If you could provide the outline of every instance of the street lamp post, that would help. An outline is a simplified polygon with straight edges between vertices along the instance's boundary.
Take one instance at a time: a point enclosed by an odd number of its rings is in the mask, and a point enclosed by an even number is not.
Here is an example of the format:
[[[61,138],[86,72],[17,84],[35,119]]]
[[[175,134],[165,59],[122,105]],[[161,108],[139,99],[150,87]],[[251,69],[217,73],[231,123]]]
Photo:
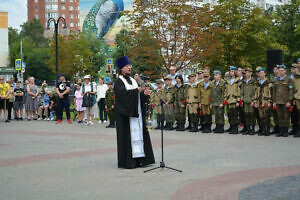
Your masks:
[[[52,22],[54,23],[55,31],[55,36],[56,52],[56,80],[55,80],[57,85],[58,81],[58,27],[60,20],[63,24],[63,28],[65,29],[67,28],[65,19],[63,17],[59,17],[57,20],[53,18],[49,18],[47,22],[47,28],[49,31],[50,27],[50,23]]]

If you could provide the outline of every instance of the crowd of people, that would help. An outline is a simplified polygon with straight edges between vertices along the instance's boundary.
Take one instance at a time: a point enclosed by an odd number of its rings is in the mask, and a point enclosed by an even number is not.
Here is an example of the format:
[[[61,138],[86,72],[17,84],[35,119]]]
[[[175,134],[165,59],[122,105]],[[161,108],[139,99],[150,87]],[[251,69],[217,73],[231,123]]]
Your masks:
[[[156,115],[157,125],[154,129],[160,129],[182,131],[189,130],[190,132],[215,133],[243,134],[252,135],[256,134],[268,136],[272,134],[285,137],[293,134],[295,138],[300,136],[300,120],[299,116],[300,110],[300,58],[298,63],[291,66],[291,73],[287,76],[287,70],[285,65],[276,65],[273,69],[273,73],[267,77],[267,72],[265,68],[261,67],[257,67],[254,75],[252,68],[248,68],[244,69],[232,66],[228,70],[225,74],[223,79],[221,71],[217,70],[213,71],[213,78],[210,76],[210,68],[201,69],[196,73],[191,73],[188,77],[188,83],[185,83],[182,75],[175,72],[173,67],[170,74],[162,80],[160,79],[156,81],[157,86],[156,93],[152,92],[148,107],[153,110]],[[230,126],[228,129],[224,130],[226,115]],[[213,118],[216,127],[212,130]],[[292,130],[289,132],[290,123],[292,123]],[[184,127],[188,118],[188,127]],[[162,98],[165,101],[161,107]],[[259,130],[254,130],[257,124]],[[272,123],[273,121],[273,130],[271,131]]]
[[[60,74],[58,83],[52,92],[47,86],[47,83],[44,81],[40,88],[35,83],[34,77],[29,77],[24,82],[23,87],[20,81],[15,82],[14,77],[11,77],[9,81],[5,81],[4,77],[0,76],[0,118],[3,113],[6,124],[13,119],[17,121],[25,119],[29,121],[34,120],[38,120],[54,121],[58,124],[62,123],[64,110],[65,111],[67,120],[68,123],[72,123],[71,116],[72,107],[73,107],[74,119],[77,118],[79,124],[94,125],[93,121],[100,115],[99,123],[106,123],[108,118],[110,123],[105,127],[110,128],[115,127],[114,114],[114,99],[112,82],[105,84],[103,78],[99,78],[99,85],[91,81],[91,75],[86,75],[83,79],[77,79],[76,83],[72,89],[71,84],[68,80],[67,82],[65,74]],[[22,112],[25,108],[25,113]]]
[[[196,73],[188,74],[188,82],[184,82],[184,77],[176,71],[175,67],[170,67],[170,73],[163,78],[156,80],[156,86],[154,90],[149,77],[143,81],[137,72],[133,77],[142,88],[148,87],[152,91],[148,98],[147,105],[147,120],[152,122],[152,116],[155,116],[157,123],[156,129],[183,131],[187,130],[191,132],[213,133],[245,134],[252,135],[256,134],[268,136],[272,134],[286,137],[291,134],[296,137],[300,137],[300,120],[299,116],[300,110],[300,59],[298,64],[291,65],[291,72],[287,75],[286,65],[275,65],[272,73],[267,75],[266,69],[262,67],[257,67],[254,75],[252,68],[243,69],[231,66],[222,79],[222,73],[218,70],[213,71],[211,78],[210,68],[199,69]],[[29,77],[24,83],[24,88],[18,80],[15,84],[13,76],[6,84],[3,77],[0,77],[0,115],[4,110],[5,122],[12,120],[13,112],[15,120],[23,120],[23,109],[25,108],[27,120],[56,120],[57,125],[63,122],[63,110],[65,110],[68,123],[72,123],[70,112],[70,102],[74,103],[77,119],[79,124],[93,125],[95,118],[99,118],[99,123],[106,123],[109,118],[109,123],[106,128],[115,128],[114,97],[114,82],[105,83],[103,78],[100,78],[98,83],[92,82],[91,75],[85,75],[83,79],[79,78],[72,89],[64,74],[61,74],[54,92],[49,90],[45,81],[40,89],[36,84],[34,77]],[[230,126],[227,130],[223,129],[227,118]],[[289,133],[290,123],[292,123],[292,129]],[[215,127],[212,131],[213,118]],[[188,120],[188,127],[184,126]],[[256,131],[255,126],[259,127]]]

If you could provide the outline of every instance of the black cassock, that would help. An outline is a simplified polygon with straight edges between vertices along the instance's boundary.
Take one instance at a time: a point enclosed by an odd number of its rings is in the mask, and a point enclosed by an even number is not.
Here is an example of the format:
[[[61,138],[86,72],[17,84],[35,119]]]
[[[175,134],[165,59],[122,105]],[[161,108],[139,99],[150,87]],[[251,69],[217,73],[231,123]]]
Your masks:
[[[154,155],[153,153],[151,141],[149,134],[146,128],[146,120],[145,122],[146,109],[145,100],[146,98],[142,91],[140,94],[143,125],[143,135],[144,149],[145,157],[141,158],[132,158],[131,134],[130,133],[130,117],[138,117],[138,89],[127,90],[122,80],[120,78],[116,80],[114,87],[115,97],[115,112],[116,122],[117,140],[118,162],[118,167],[130,169],[139,167],[144,166],[155,163]],[[123,77],[127,80],[129,78]]]

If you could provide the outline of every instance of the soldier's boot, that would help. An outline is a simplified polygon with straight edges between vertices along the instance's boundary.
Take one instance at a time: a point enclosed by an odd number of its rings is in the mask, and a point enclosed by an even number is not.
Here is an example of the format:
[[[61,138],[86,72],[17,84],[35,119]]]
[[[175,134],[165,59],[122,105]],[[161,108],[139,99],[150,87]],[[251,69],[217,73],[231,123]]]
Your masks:
[[[250,129],[249,126],[244,126],[243,130],[241,131],[242,135],[247,135]],[[243,131],[245,132],[242,132]]]
[[[174,122],[169,122],[169,130],[174,130],[173,123]]]
[[[279,127],[279,131],[276,133],[276,137],[282,137],[284,132],[283,127]]]
[[[161,122],[161,115],[159,114],[157,114],[157,126],[153,129],[157,130],[161,129],[160,124],[161,126],[160,120]]]
[[[219,125],[219,129],[218,133],[220,134],[224,133],[224,125]]]
[[[260,129],[255,132],[256,133],[260,136],[263,135],[263,128],[261,124],[259,127],[259,128]]]
[[[220,125],[218,124],[216,124],[215,128],[213,130],[214,133],[219,133],[220,131]]]
[[[254,125],[250,127],[252,128],[249,128],[248,133],[248,135],[255,135],[255,126]]]
[[[207,124],[207,133],[211,133],[212,132],[211,129],[211,124]]]
[[[233,134],[234,129],[234,125],[231,125],[230,123],[230,127],[227,129],[229,134]]]
[[[192,130],[191,128],[190,132],[198,132],[198,123],[192,123]]]
[[[293,124],[292,129],[289,133],[291,135],[292,135],[296,134],[297,130],[298,129],[297,124]]]
[[[186,127],[186,130],[188,130],[192,129],[192,123],[189,119],[188,123],[188,127]]]
[[[232,128],[231,124],[228,129],[225,130],[225,132],[229,132],[230,133]]]
[[[179,122],[177,120],[176,123],[175,129],[178,129],[179,127]]]
[[[239,125],[232,125],[232,129],[230,133],[231,134],[238,134],[239,133],[238,128]]]
[[[281,136],[286,137],[290,136],[289,135],[289,132],[288,131],[289,127],[283,127],[283,135]]]
[[[298,128],[293,136],[294,137],[300,137],[300,127],[298,125]]]
[[[265,130],[264,135],[266,136],[270,136],[270,127],[266,127]]]
[[[208,133],[207,126],[207,124],[203,124],[203,128],[202,133]]]
[[[169,125],[167,121],[166,123],[163,127],[164,130],[168,130],[168,125]]]
[[[270,133],[272,134],[276,134],[280,132],[280,127],[277,125],[275,125],[272,132]]]

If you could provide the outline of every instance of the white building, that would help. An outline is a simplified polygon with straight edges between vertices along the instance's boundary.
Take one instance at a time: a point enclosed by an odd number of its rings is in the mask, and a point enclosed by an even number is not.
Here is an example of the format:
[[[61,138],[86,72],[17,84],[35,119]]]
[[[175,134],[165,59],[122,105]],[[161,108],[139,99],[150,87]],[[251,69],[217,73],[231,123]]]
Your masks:
[[[8,13],[6,12],[1,12],[0,10],[0,67],[7,67],[8,65],[9,48],[8,47]]]

